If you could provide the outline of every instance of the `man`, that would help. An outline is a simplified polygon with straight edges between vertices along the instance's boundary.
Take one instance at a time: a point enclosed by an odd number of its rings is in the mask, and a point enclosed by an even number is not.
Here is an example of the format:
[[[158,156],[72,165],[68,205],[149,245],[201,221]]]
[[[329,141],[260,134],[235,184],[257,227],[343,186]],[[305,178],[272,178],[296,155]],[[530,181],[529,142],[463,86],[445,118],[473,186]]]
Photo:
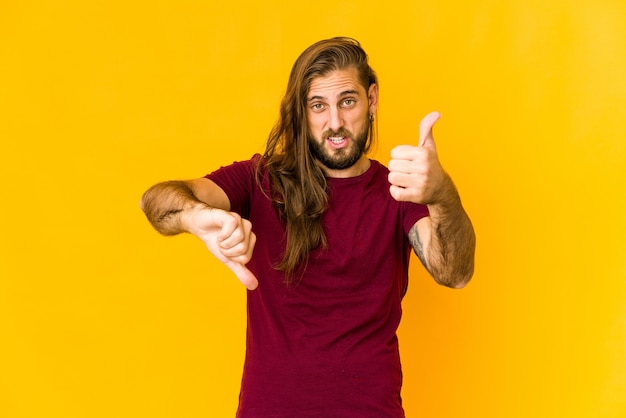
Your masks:
[[[248,295],[247,348],[237,417],[404,417],[400,395],[402,378],[396,332],[401,316],[401,300],[407,289],[411,247],[436,281],[449,287],[462,288],[473,275],[475,235],[453,183],[439,163],[431,128],[440,116],[432,112],[421,121],[419,144],[398,146],[392,152],[388,168],[366,156],[372,143],[378,98],[377,78],[358,42],[348,38],[335,38],[318,42],[305,50],[293,65],[278,121],[269,136],[265,153],[223,168],[197,180],[160,182],[143,195],[142,207],[153,226],[165,236],[188,231],[202,240],[214,256],[227,265],[249,290]]]

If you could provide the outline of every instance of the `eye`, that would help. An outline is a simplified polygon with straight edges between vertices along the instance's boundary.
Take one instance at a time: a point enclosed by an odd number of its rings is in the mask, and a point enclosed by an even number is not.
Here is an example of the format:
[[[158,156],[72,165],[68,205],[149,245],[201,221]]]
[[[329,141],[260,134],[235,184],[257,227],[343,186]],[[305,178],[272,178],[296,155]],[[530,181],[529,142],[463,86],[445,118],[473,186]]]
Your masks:
[[[324,109],[324,105],[321,103],[315,103],[311,105],[311,109],[314,111],[320,111]]]
[[[351,107],[355,104],[355,100],[353,99],[345,99],[344,101],[343,99],[342,105],[345,107]]]

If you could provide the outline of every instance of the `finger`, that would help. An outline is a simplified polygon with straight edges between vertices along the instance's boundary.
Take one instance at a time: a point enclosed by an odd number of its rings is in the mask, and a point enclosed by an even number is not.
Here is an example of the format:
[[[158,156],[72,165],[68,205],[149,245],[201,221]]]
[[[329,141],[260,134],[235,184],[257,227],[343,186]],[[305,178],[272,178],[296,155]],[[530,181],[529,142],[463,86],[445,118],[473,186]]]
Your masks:
[[[434,125],[439,119],[441,116],[439,112],[431,112],[423,118],[420,123],[419,136],[419,146],[434,147],[435,144],[432,132],[432,129]]]
[[[398,172],[402,172],[407,173],[412,172],[412,168],[413,164],[411,164],[411,161],[407,160],[395,159],[391,159],[388,164],[388,168],[390,173]]]
[[[236,245],[231,247],[225,247],[220,243],[218,243],[219,250],[222,255],[226,258],[238,263],[246,264],[251,259],[256,241],[256,235],[253,233],[248,234],[244,240],[240,242]]]
[[[391,150],[391,159],[412,160],[421,153],[420,148],[416,146],[408,145],[398,145]]]
[[[411,191],[403,187],[402,187],[395,185],[391,185],[389,189],[389,191],[393,199],[397,201],[410,201],[411,195]]]
[[[394,159],[390,160],[388,164],[388,168],[390,172],[398,172],[412,174],[423,174],[427,173],[428,169],[428,163],[427,156],[423,153],[416,153],[412,158],[402,159]],[[424,152],[424,148],[412,147],[418,149]]]
[[[246,243],[246,234],[242,227],[237,227],[233,229],[226,231],[223,229],[221,230],[222,236],[218,237],[217,241],[221,249],[225,250],[232,249],[236,247]]]
[[[219,242],[226,246],[233,245],[232,240],[235,243],[239,241],[241,237],[237,237],[237,232],[241,226],[241,219],[232,213],[228,213],[227,215],[221,219],[220,231],[217,235],[218,242]],[[229,239],[232,243],[228,244]]]
[[[228,268],[232,270],[241,283],[249,290],[255,290],[258,286],[258,281],[254,274],[243,264],[237,263],[230,261],[228,261],[225,263]]]
[[[243,244],[247,246],[251,235],[252,225],[250,221],[240,218],[232,218],[236,221],[223,226],[220,232],[220,236],[218,237],[218,241],[221,248],[226,249],[237,247]]]
[[[411,174],[399,172],[390,172],[388,176],[388,180],[391,185],[397,186],[403,188],[413,188],[417,187],[420,183],[421,179]]]

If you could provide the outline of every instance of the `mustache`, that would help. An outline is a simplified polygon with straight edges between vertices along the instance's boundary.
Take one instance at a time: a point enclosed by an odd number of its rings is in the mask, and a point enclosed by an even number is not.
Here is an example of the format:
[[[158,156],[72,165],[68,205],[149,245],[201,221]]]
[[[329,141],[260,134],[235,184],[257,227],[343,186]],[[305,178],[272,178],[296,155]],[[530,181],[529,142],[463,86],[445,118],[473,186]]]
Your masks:
[[[344,128],[342,128],[336,131],[330,129],[324,132],[322,136],[323,138],[336,137],[347,137],[351,138],[353,137],[351,133],[351,132]]]

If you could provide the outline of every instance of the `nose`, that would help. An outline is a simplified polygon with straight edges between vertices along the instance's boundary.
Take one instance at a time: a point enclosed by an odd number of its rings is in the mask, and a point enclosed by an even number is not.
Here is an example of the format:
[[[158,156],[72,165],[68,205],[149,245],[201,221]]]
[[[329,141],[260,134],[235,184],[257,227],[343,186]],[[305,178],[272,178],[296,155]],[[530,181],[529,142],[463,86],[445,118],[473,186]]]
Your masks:
[[[335,132],[342,128],[344,123],[340,109],[337,107],[332,107],[330,108],[329,117],[329,128]]]

